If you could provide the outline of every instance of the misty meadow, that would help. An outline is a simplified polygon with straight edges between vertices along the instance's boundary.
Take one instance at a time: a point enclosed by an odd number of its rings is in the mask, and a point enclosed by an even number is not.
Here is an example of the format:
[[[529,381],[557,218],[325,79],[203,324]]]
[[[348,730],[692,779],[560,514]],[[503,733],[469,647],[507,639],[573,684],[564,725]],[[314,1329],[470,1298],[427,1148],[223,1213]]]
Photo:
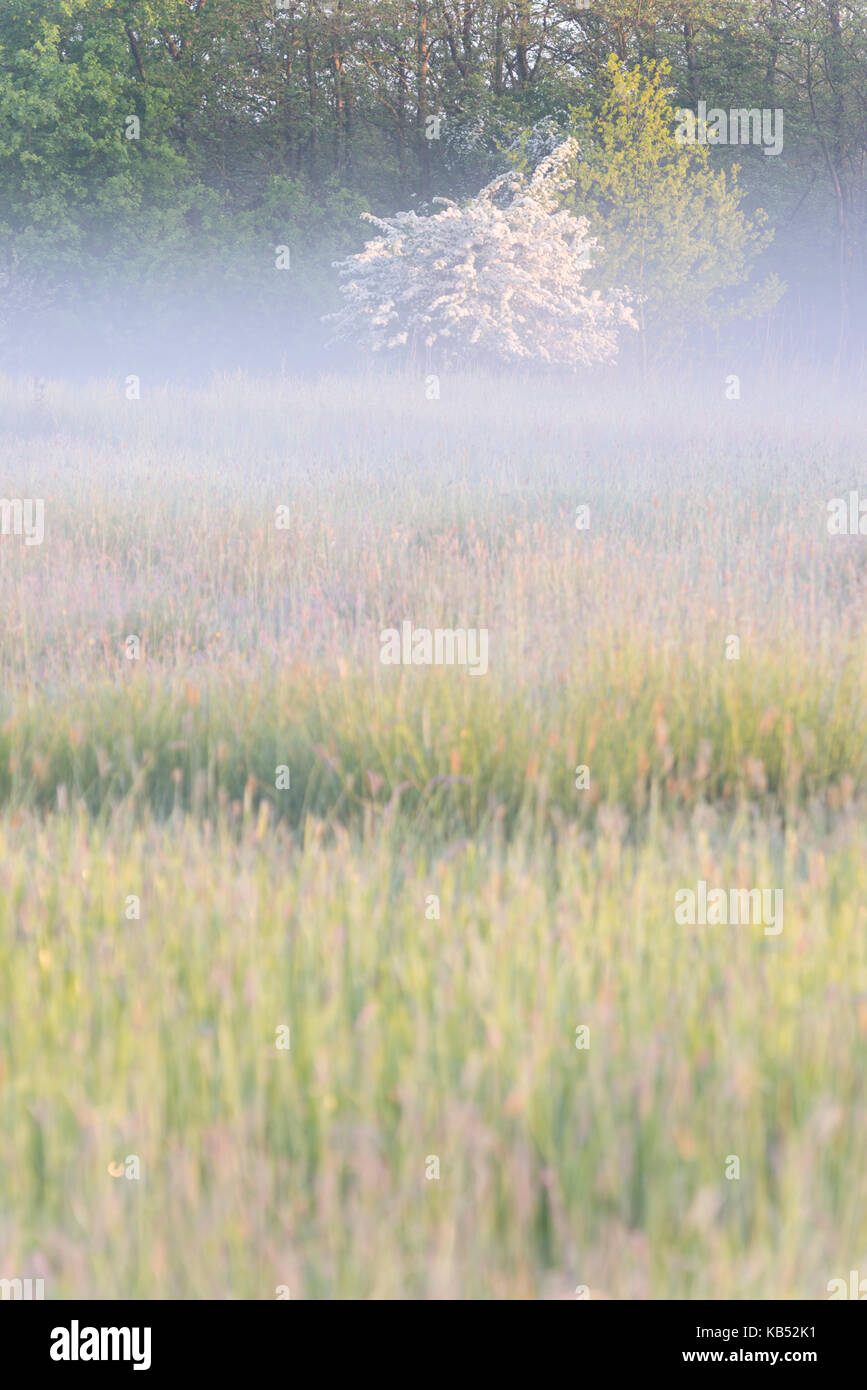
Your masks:
[[[38,1285],[46,1299],[824,1299],[867,1263],[863,1154],[867,1137],[867,536],[867,370],[864,329],[867,6],[756,0],[579,6],[531,0],[183,0],[109,6],[90,0],[7,0],[0,15],[0,1276],[3,1298]]]

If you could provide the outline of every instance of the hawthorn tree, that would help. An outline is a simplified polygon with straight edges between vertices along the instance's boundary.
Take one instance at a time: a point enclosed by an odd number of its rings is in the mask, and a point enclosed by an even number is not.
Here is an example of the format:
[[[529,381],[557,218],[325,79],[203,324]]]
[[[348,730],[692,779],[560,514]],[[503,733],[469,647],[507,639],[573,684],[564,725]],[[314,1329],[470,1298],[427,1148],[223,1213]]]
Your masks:
[[[462,207],[448,199],[433,200],[442,207],[428,216],[403,211],[388,219],[363,214],[381,233],[359,253],[335,264],[342,279],[343,308],[333,316],[336,338],[354,337],[374,350],[402,350],[413,356],[423,347],[429,359],[452,365],[476,358],[575,367],[615,361],[621,327],[638,327],[625,290],[589,291],[584,283],[596,242],[589,234],[588,220],[557,208],[569,181],[564,169],[576,158],[576,143],[568,139],[543,160],[529,179],[516,170],[500,176]]]

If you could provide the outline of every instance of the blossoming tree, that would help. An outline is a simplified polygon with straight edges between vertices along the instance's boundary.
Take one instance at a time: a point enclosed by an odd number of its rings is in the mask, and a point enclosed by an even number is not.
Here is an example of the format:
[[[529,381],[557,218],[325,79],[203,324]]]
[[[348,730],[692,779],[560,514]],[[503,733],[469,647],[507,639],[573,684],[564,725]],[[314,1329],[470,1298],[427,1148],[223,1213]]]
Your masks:
[[[364,215],[381,233],[359,253],[335,264],[342,279],[343,306],[332,318],[336,338],[357,337],[375,351],[389,349],[416,352],[421,346],[446,366],[477,357],[575,367],[615,361],[621,327],[637,328],[626,291],[591,292],[583,286],[595,244],[586,219],[556,208],[569,181],[564,171],[576,154],[575,142],[567,139],[542,162],[529,179],[514,171],[498,177],[463,207],[443,198],[434,201],[442,207],[429,216],[404,211],[388,219]]]

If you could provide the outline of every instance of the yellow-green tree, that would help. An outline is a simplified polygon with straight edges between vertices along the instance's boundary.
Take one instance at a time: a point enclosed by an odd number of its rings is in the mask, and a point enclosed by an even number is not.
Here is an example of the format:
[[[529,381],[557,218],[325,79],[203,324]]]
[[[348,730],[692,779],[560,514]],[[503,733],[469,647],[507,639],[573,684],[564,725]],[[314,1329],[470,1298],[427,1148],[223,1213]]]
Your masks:
[[[760,282],[752,280],[755,263],[773,237],[761,208],[749,218],[742,207],[745,195],[738,182],[738,165],[715,166],[708,145],[679,143],[675,137],[678,121],[670,100],[670,68],[665,60],[629,68],[613,55],[605,65],[603,98],[596,112],[586,109],[571,113],[581,149],[572,172],[575,182],[564,198],[571,211],[586,216],[603,249],[597,255],[597,276],[602,284],[628,286],[639,299],[636,309],[645,361],[675,346],[698,328],[719,329],[724,323],[769,313],[784,289],[773,274]]]

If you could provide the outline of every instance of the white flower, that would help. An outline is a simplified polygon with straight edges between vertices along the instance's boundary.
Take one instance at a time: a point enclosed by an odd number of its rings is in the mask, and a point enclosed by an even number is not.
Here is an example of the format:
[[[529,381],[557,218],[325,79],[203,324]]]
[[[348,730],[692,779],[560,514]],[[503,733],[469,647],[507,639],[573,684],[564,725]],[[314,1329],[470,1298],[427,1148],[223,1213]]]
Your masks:
[[[565,168],[576,152],[576,141],[568,139],[541,161],[528,182],[513,172],[498,177],[462,208],[445,199],[435,199],[441,209],[427,217],[404,212],[387,219],[366,216],[380,233],[363,251],[336,265],[342,278],[343,308],[334,316],[336,337],[359,336],[375,351],[420,341],[437,348],[446,364],[482,354],[508,361],[535,360],[571,367],[615,360],[621,326],[637,327],[625,292],[589,293],[581,285],[597,241],[590,236],[587,220],[556,209],[560,194],[569,182]]]

